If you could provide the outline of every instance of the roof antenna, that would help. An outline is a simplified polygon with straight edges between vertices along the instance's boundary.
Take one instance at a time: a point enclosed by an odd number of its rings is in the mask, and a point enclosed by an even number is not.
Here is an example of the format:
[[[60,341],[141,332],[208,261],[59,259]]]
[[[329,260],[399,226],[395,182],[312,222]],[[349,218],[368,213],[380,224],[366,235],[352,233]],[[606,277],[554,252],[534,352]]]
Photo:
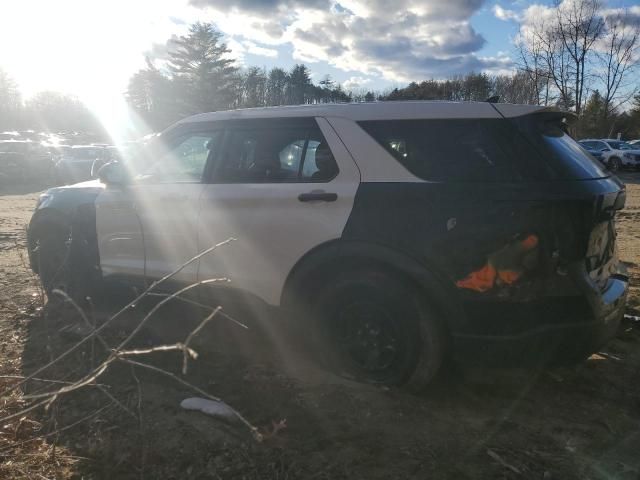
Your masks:
[[[492,96],[486,99],[485,102],[490,103],[498,103],[500,98],[499,95],[494,95],[496,96]]]

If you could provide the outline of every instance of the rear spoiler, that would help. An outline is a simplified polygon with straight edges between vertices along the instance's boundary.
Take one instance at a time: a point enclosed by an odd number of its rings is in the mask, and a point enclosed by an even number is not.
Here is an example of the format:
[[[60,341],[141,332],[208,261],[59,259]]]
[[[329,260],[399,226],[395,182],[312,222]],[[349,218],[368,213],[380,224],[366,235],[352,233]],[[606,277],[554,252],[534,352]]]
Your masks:
[[[572,126],[577,122],[578,117],[574,112],[563,111],[553,107],[539,107],[521,115],[509,117],[504,117],[518,121],[527,119],[534,120],[536,124],[544,126],[546,125],[561,128],[566,133],[570,134],[569,129]]]
[[[578,118],[575,114],[571,112],[561,110],[556,107],[532,105],[521,105],[502,103],[492,103],[490,102],[493,108],[501,115],[506,118],[515,118],[533,115],[544,115],[564,117],[567,118],[569,123],[573,123]],[[493,99],[487,99],[488,101]]]

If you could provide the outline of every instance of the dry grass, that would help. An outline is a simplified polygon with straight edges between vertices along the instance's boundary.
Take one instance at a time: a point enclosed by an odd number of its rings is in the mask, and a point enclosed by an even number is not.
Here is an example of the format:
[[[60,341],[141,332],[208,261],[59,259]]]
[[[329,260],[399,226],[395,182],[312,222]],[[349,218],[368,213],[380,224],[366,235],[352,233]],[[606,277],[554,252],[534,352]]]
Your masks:
[[[400,391],[353,384],[306,366],[301,358],[269,345],[269,337],[253,324],[247,333],[229,323],[207,323],[194,339],[186,340],[204,317],[198,316],[178,332],[160,332],[175,344],[179,341],[201,354],[183,376],[184,348],[169,352],[146,352],[160,344],[156,328],[187,323],[185,307],[169,302],[155,323],[150,321],[126,349],[145,350],[144,362],[226,400],[266,434],[278,428],[277,419],[287,417],[287,428],[269,441],[258,445],[244,428],[178,408],[181,400],[193,393],[169,375],[116,361],[99,380],[100,386],[83,387],[64,395],[46,411],[41,408],[15,417],[0,428],[0,478],[212,478],[279,479],[404,478],[605,479],[635,480],[640,478],[640,384],[640,329],[629,324],[601,354],[577,367],[538,372],[473,369],[453,373],[421,397]],[[15,223],[15,235],[0,245],[0,387],[3,391],[39,370],[79,341],[62,329],[70,322],[83,322],[71,306],[40,310],[37,289],[20,260],[14,239],[21,243],[18,209],[26,220],[34,198],[20,195],[9,200],[10,213],[5,216],[0,196],[0,221]],[[93,337],[42,374],[13,391],[0,406],[0,416],[9,416],[28,406],[23,395],[53,390],[68,385],[43,382],[42,378],[71,383],[95,370],[106,357],[99,339]],[[633,281],[631,308],[640,308],[640,249],[640,184],[630,183],[628,207],[618,221],[621,257],[628,263]],[[114,327],[99,332],[108,345],[121,345],[144,315],[127,312]]]

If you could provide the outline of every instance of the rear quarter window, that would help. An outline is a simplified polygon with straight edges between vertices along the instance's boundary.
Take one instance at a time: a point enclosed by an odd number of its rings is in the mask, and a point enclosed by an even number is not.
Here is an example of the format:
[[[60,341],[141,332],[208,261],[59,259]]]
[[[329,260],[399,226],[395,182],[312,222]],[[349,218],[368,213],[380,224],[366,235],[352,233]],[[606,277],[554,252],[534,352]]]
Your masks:
[[[505,119],[455,119],[453,120],[410,120],[364,121],[358,123],[361,127],[413,174],[425,180],[455,182],[513,182],[543,178],[545,166],[543,162],[532,161],[526,142],[519,141],[516,127]]]
[[[541,113],[517,118],[512,120],[531,147],[532,152],[536,152],[539,158],[547,162],[553,171],[553,178],[559,180],[585,180],[603,178],[608,176],[600,163],[566,132],[566,126],[563,121],[563,115],[556,113]],[[592,142],[604,148],[604,142]]]
[[[554,165],[556,165],[560,177],[564,179],[581,179],[602,178],[607,176],[600,164],[566,133],[560,128],[547,128],[542,134],[542,148],[546,150]]]

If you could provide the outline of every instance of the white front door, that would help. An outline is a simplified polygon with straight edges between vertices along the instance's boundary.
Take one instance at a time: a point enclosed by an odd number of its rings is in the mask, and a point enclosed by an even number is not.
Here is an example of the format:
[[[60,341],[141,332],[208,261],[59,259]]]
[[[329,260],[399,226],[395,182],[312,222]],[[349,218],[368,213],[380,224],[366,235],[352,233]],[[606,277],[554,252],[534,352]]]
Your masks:
[[[104,275],[119,274],[139,276],[148,281],[160,278],[174,271],[198,254],[198,220],[199,202],[203,189],[202,177],[209,157],[220,136],[219,132],[196,132],[184,134],[172,141],[145,173],[120,189],[107,189],[97,200],[97,227],[101,267]],[[195,283],[198,264],[194,262],[170,278],[172,283]]]
[[[224,149],[212,173],[211,183],[205,186],[200,202],[199,249],[203,250],[230,237],[237,240],[200,259],[198,279],[229,277],[232,286],[253,294],[272,305],[278,305],[285,280],[297,261],[316,246],[340,237],[353,206],[354,197],[359,184],[360,174],[352,158],[333,130],[324,119],[299,118],[290,120],[247,120],[229,124]]]

